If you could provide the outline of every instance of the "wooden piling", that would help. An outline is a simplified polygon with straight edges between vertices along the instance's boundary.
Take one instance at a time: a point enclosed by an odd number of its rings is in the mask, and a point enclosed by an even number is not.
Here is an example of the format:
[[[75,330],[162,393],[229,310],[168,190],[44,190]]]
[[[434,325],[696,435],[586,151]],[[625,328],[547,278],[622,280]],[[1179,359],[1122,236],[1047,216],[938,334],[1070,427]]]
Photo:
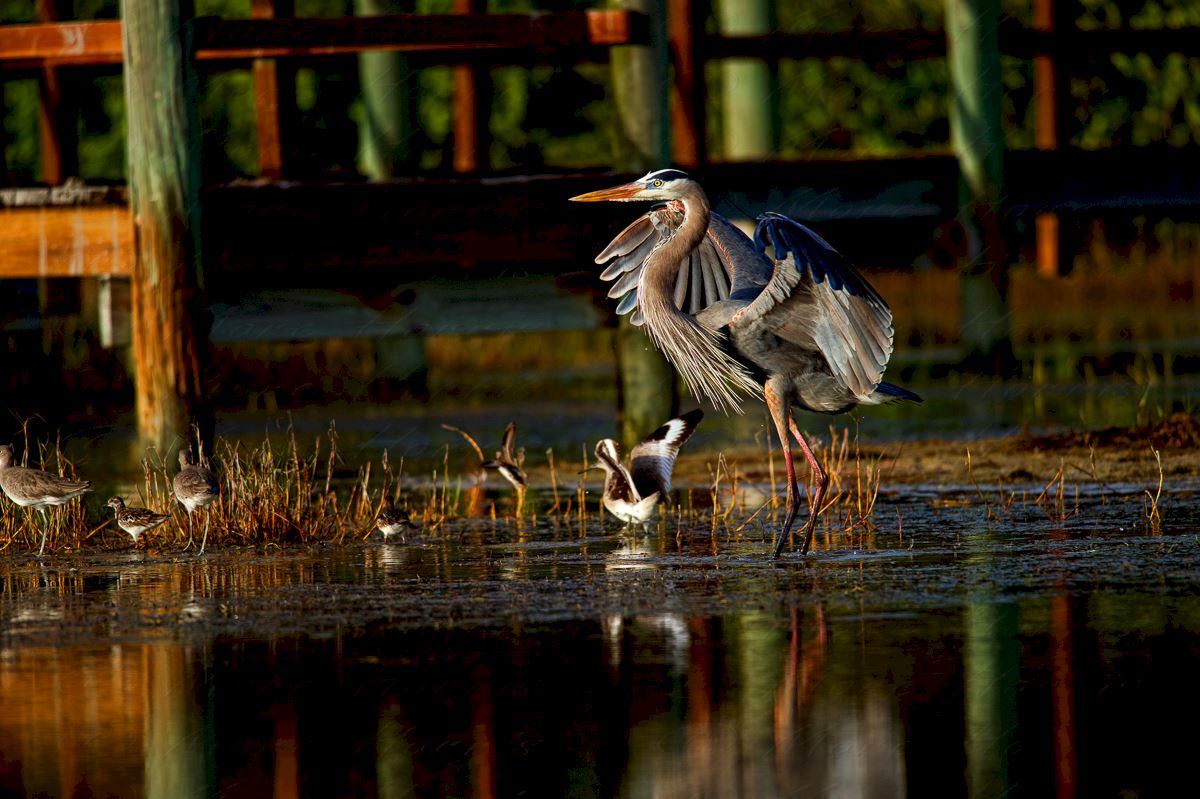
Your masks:
[[[266,58],[258,58],[253,61],[252,67],[255,101],[256,125],[260,176],[273,180],[281,180],[290,168],[289,137],[295,131],[298,117],[295,101],[296,70],[293,65]],[[268,19],[293,16],[295,4],[290,0],[251,0],[251,19]]]
[[[706,89],[704,77],[704,56],[700,50],[704,29],[704,20],[700,12],[708,6],[701,0],[668,0],[668,40],[671,77],[670,110],[671,156],[675,165],[689,169],[701,166],[708,161],[706,132],[707,126],[706,103]]]
[[[1066,132],[1065,103],[1070,97],[1065,74],[1051,54],[1034,55],[1034,92],[1036,107],[1035,130],[1035,146],[1040,150],[1058,150],[1060,138]],[[1042,277],[1056,277],[1069,271],[1072,254],[1061,247],[1060,220],[1054,211],[1038,213],[1035,223],[1037,270]],[[1063,16],[1064,0],[1033,0],[1033,29],[1044,33],[1065,32],[1071,22]]]
[[[164,453],[172,443],[188,439],[189,427],[197,425],[204,439],[211,438],[212,422],[202,382],[211,322],[203,299],[203,276],[200,257],[199,151],[196,86],[190,24],[194,9],[187,0],[122,0],[124,81],[128,126],[130,209],[134,219],[135,256],[132,268],[131,311],[135,365],[135,402],[139,436],[143,444],[158,446]]]
[[[670,156],[666,83],[667,61],[665,18],[665,0],[621,0],[616,7],[646,13],[651,19],[651,46],[614,46],[611,57],[613,100],[615,115],[614,167],[619,171],[638,174],[668,165]],[[669,418],[678,406],[678,394],[673,370],[642,330],[629,324],[627,316],[618,318],[617,349],[620,437],[625,447],[630,447]]]
[[[464,175],[488,169],[490,144],[489,127],[491,104],[490,76],[485,68],[477,64],[462,64],[454,66],[453,152],[454,170]],[[457,14],[481,14],[487,11],[485,0],[453,0],[453,11]]]
[[[1002,194],[1004,140],[1002,124],[1003,85],[1001,80],[998,29],[1000,14],[999,0],[946,0],[946,32],[952,96],[950,121],[952,145],[960,166],[960,219],[974,230],[968,239],[973,243],[961,269],[962,325],[961,336],[966,366],[1002,375],[1013,368],[1009,313],[1007,302],[1007,255],[999,225],[999,205]]]
[[[407,56],[397,52],[374,50],[358,54],[362,115],[359,127],[359,171],[372,180],[386,180],[406,172],[412,161],[411,145],[415,104],[414,93],[407,90],[411,75]],[[400,13],[400,5],[392,0],[355,0],[354,9],[357,16],[375,16]]]
[[[729,161],[759,161],[770,157],[774,152],[774,97],[770,67],[762,58],[729,58],[721,62],[724,147],[723,158]],[[770,3],[766,0],[717,0],[718,29],[723,36],[751,36],[769,34],[771,27]]]

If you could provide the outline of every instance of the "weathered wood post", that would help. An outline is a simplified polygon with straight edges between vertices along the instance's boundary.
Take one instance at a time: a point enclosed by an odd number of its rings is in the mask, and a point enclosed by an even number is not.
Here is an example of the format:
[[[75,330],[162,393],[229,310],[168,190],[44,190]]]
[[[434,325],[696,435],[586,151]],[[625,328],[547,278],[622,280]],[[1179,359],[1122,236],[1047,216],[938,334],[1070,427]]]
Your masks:
[[[252,62],[255,103],[255,111],[260,177],[280,181],[291,166],[291,140],[298,116],[295,102],[296,68],[285,60],[279,63],[274,59],[258,58]],[[251,19],[268,19],[294,16],[294,3],[290,0],[251,0]]]
[[[200,257],[199,144],[191,20],[194,15],[190,0],[122,0],[125,97],[128,129],[130,209],[134,219],[135,257],[132,267],[132,312],[136,413],[140,440],[165,451],[174,440],[188,440],[190,425],[198,425],[203,438],[211,438],[212,422],[202,382],[211,320],[203,299],[203,276]]]
[[[761,59],[738,58],[723,60],[720,65],[723,103],[724,158],[733,161],[758,161],[769,157],[774,151],[774,124],[772,78],[769,64]],[[771,4],[766,0],[719,0],[717,5],[720,34],[730,36],[768,34],[771,29]]]
[[[1059,69],[1052,54],[1040,54],[1034,56],[1034,93],[1036,108],[1035,146],[1040,150],[1053,151],[1058,149],[1060,137],[1066,132],[1064,109],[1070,94],[1065,72]],[[1056,277],[1066,272],[1070,265],[1072,254],[1061,247],[1059,216],[1053,211],[1038,213],[1035,222],[1037,270],[1042,277]],[[1063,12],[1064,0],[1034,0],[1033,30],[1050,33],[1065,32],[1072,23]]]
[[[999,225],[999,204],[1002,191],[1004,139],[1002,125],[1003,92],[998,41],[999,0],[946,0],[946,29],[952,97],[950,121],[952,144],[960,166],[960,218],[973,229],[972,245],[961,273],[962,323],[961,337],[968,365],[997,373],[1007,373],[1013,364],[1007,301],[1007,257]]]
[[[670,125],[671,155],[675,165],[688,169],[704,165],[708,160],[706,136],[706,90],[704,78],[704,56],[701,50],[704,27],[702,12],[707,10],[707,2],[703,0],[668,0],[668,43],[671,68]]]
[[[665,0],[616,0],[615,7],[646,13],[651,19],[651,44],[647,46],[620,46],[612,48],[611,59],[614,110],[616,114],[614,153],[614,167],[619,171],[638,174],[668,165],[670,156],[667,108],[667,55],[665,21]],[[678,406],[678,394],[673,370],[654,346],[644,331],[629,324],[627,317],[621,316],[618,321],[617,352],[620,411],[620,437],[627,448],[668,419]]]

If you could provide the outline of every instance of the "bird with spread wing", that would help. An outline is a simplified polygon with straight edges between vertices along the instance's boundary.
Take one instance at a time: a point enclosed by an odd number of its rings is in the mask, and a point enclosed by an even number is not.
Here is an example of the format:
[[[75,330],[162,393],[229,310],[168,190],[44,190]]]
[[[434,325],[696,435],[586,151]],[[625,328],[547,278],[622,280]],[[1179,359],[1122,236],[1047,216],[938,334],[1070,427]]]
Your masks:
[[[747,397],[764,398],[786,457],[788,508],[773,551],[778,559],[794,522],[800,502],[789,438],[793,435],[816,477],[816,491],[803,535],[802,553],[807,553],[828,486],[828,476],[804,438],[791,413],[793,407],[834,415],[858,406],[921,399],[916,394],[881,380],[893,350],[894,332],[890,307],[861,274],[816,232],[785,216],[771,212],[760,217],[753,239],[712,211],[705,191],[682,171],[664,168],[629,183],[573,197],[573,201],[655,201],[659,202],[617,235],[595,260],[608,265],[600,277],[613,283],[608,296],[619,299],[617,311],[644,329],[696,395],[726,412],[739,411]]]
[[[680,448],[690,437],[703,417],[703,410],[695,409],[665,423],[641,440],[632,450],[628,469],[622,462],[619,445],[612,439],[603,439],[596,444],[595,452],[598,463],[584,470],[603,469],[606,473],[602,502],[607,510],[627,525],[641,524],[644,528],[655,513],[659,502],[669,502],[673,467]]]

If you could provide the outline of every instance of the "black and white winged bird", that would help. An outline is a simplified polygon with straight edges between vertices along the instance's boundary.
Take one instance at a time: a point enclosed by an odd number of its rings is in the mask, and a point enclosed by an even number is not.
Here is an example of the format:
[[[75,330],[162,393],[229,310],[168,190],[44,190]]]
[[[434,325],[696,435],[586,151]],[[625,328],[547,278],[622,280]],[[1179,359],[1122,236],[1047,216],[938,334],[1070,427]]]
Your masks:
[[[773,550],[777,559],[788,537],[800,503],[789,437],[794,436],[817,479],[817,488],[808,522],[803,529],[802,553],[807,553],[829,478],[805,441],[791,413],[792,407],[837,415],[859,405],[873,405],[900,400],[921,401],[916,394],[881,380],[894,347],[891,309],[865,278],[818,234],[786,216],[772,212],[759,218],[753,241],[723,217],[712,213],[704,189],[680,170],[663,169],[626,184],[573,197],[575,201],[656,201],[660,203],[633,221],[595,258],[598,264],[609,264],[600,277],[614,282],[608,296],[620,299],[617,312],[630,315],[632,324],[641,325],[687,383],[693,395],[705,398],[719,409],[740,411],[747,396],[765,399],[783,449],[788,476],[788,509]]]
[[[524,450],[514,450],[516,431],[515,422],[510,422],[507,426],[502,437],[501,448],[495,455],[493,459],[484,461],[480,466],[485,469],[496,469],[514,488],[517,495],[517,513],[520,514],[523,507],[527,483],[526,475],[522,468],[524,460]]]
[[[643,439],[632,450],[628,469],[622,462],[619,445],[614,439],[601,439],[594,450],[598,463],[585,470],[603,469],[606,473],[603,495],[603,506],[617,518],[629,525],[636,523],[645,527],[656,511],[658,504],[669,500],[673,467],[680,448],[692,435],[703,416],[703,410],[695,409],[665,423]]]

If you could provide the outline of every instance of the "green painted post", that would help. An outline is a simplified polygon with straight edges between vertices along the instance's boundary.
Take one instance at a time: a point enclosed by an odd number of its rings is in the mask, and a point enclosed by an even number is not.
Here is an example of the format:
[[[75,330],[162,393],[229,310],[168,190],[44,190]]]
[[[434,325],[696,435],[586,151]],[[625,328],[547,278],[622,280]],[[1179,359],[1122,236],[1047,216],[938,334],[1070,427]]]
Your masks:
[[[406,57],[399,53],[383,51],[368,51],[358,55],[361,95],[361,118],[359,126],[359,170],[371,180],[385,180],[403,173],[412,162],[411,137],[414,113],[414,93],[408,90],[408,85],[414,78]],[[403,4],[390,0],[354,0],[354,9],[357,16],[369,16],[404,13]]]
[[[775,152],[774,133],[774,96],[771,71],[767,62],[761,59],[737,58],[723,60],[720,65],[723,110],[724,158],[730,161],[760,161],[768,158]],[[717,7],[718,28],[721,34],[729,36],[768,34],[771,30],[771,4],[766,0],[719,0]]]
[[[200,255],[199,154],[195,72],[189,23],[195,12],[187,0],[122,0],[125,99],[128,127],[130,208],[135,226],[136,249],[132,272],[131,313],[135,370],[135,402],[140,440],[165,453],[173,442],[189,439],[189,429],[196,424],[205,440],[211,437],[212,421],[202,384],[203,367],[207,360],[209,317],[203,296],[203,278]]]
[[[611,63],[615,119],[614,166],[618,171],[639,174],[669,165],[670,157],[667,78],[667,42],[665,20],[665,0],[623,0],[614,7],[644,12],[651,18],[652,42],[651,46],[620,46],[612,49]],[[620,408],[620,437],[625,447],[629,448],[669,418],[678,407],[678,394],[673,370],[641,329],[630,325],[626,317],[619,317],[616,341]]]
[[[1003,91],[998,40],[1000,0],[946,0],[946,29],[952,97],[950,121],[952,144],[961,168],[960,217],[974,228],[973,245],[961,277],[962,319],[961,335],[967,363],[987,371],[1004,374],[1013,366],[1007,298],[1007,256],[999,226],[999,205],[1002,194],[1004,141],[1002,122]]]

